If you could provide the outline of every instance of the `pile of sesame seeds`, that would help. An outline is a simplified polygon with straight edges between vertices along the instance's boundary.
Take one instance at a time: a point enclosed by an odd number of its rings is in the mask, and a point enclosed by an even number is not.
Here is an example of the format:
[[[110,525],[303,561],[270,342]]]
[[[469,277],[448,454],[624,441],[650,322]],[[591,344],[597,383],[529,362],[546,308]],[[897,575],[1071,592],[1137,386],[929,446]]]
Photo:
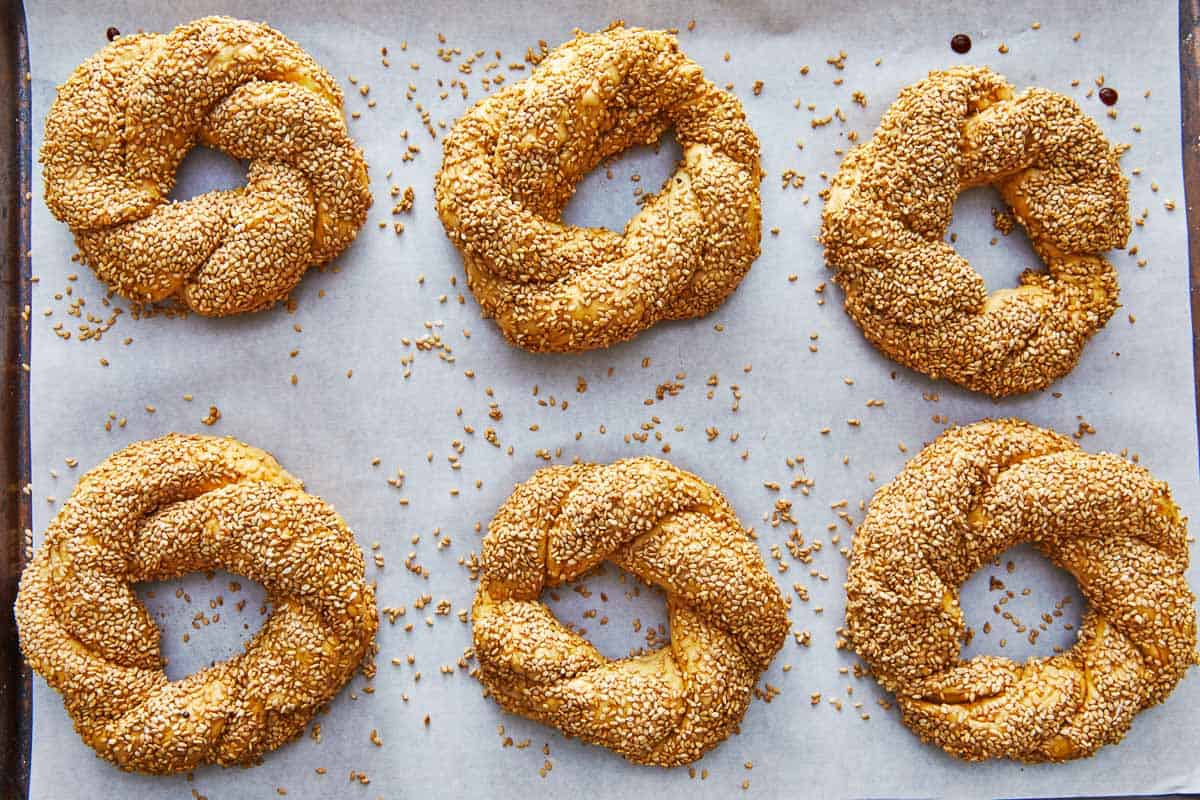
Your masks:
[[[581,35],[545,55],[531,76],[484,98],[460,118],[444,143],[444,161],[436,180],[437,210],[448,235],[463,255],[470,287],[486,314],[496,319],[505,337],[517,346],[536,351],[574,351],[606,346],[630,338],[659,320],[704,316],[719,306],[736,287],[760,252],[759,145],[737,98],[706,80],[700,67],[680,52],[673,34],[615,25],[602,32]],[[653,143],[671,126],[683,150],[683,161],[658,194],[640,196],[641,208],[621,234],[605,229],[567,226],[560,215],[580,179],[603,160],[636,144]]]
[[[870,141],[849,151],[828,191],[821,236],[826,258],[846,294],[845,308],[874,346],[906,366],[997,397],[1040,389],[1073,369],[1087,340],[1105,324],[1117,307],[1117,271],[1098,253],[1124,244],[1131,230],[1127,180],[1099,126],[1068,97],[1035,87],[1015,96],[1005,79],[985,68],[959,67],[936,73],[902,91]],[[956,195],[967,187],[995,183],[1049,271],[1025,271],[1019,287],[987,294],[982,279],[945,239]]]

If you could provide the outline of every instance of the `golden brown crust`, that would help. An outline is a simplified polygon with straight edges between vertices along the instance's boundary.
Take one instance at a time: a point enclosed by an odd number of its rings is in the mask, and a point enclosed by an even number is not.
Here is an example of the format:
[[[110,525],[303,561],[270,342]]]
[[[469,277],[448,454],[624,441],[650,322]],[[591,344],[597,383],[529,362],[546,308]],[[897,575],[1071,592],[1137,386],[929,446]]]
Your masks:
[[[845,308],[871,342],[890,357],[911,368],[998,397],[1042,388],[1073,369],[1087,340],[1105,324],[1117,306],[1118,286],[1115,270],[1099,253],[1123,245],[1129,235],[1128,182],[1100,128],[1069,97],[1034,87],[1016,96],[1007,81],[984,67],[959,67],[936,73],[902,91],[871,140],[848,153],[828,192],[821,237],[827,261],[845,292]],[[1026,270],[1018,288],[987,293],[982,279],[945,239],[956,196],[967,187],[994,183],[1025,229],[1049,272]]]
[[[506,339],[533,351],[572,351],[603,347],[630,338],[659,320],[703,316],[717,307],[734,290],[758,254],[761,224],[759,146],[736,97],[706,81],[700,67],[681,53],[672,34],[617,26],[598,33],[582,34],[551,52],[530,76],[480,101],[458,120],[444,144],[444,161],[436,180],[437,210],[450,239],[462,253],[470,287],[486,315],[496,319]],[[655,142],[671,126],[683,150],[683,162],[657,195],[649,196],[623,232],[563,225],[560,215],[580,179],[604,159],[636,144]]]
[[[885,688],[895,693],[906,724],[921,737],[964,759],[1012,758],[1027,761],[1059,761],[1091,755],[1102,745],[1119,742],[1140,710],[1162,701],[1197,658],[1194,598],[1184,578],[1189,559],[1186,526],[1166,486],[1140,467],[1111,454],[1086,454],[1071,439],[1011,418],[949,430],[912,460],[893,481],[879,490],[854,541],[847,582],[847,621],[852,643]],[[1021,664],[999,657],[958,658],[966,627],[958,602],[958,586],[987,560],[1022,540],[1034,543],[1052,562],[1073,574],[1089,604],[1076,644],[1066,653]]]
[[[15,609],[22,650],[29,664],[60,693],[83,741],[124,769],[155,773],[182,772],[206,763],[244,764],[300,734],[310,717],[337,693],[366,655],[378,624],[373,589],[365,582],[363,556],[346,524],[329,505],[311,495],[268,454],[228,438],[171,435],[130,445],[85,474],[49,528],[44,542],[23,574]],[[160,632],[131,585],[219,567],[263,584],[275,609],[240,655],[173,682],[166,677],[159,649]]]
[[[638,763],[672,767],[693,761],[731,734],[743,717],[754,683],[783,643],[789,627],[786,604],[752,540],[745,533],[730,506],[714,487],[666,462],[651,458],[634,458],[607,465],[556,466],[539,470],[500,507],[484,540],[480,586],[473,608],[474,641],[481,683],[506,710],[542,721],[591,743],[603,745]],[[607,559],[666,590],[671,638],[669,647],[636,657],[610,662],[578,634],[561,624],[538,598],[543,590],[576,578]]]
[[[284,298],[309,267],[328,261],[348,246],[365,220],[371,202],[365,160],[349,136],[341,111],[342,95],[333,78],[296,44],[265,25],[211,16],[180,26],[169,34],[140,34],[118,39],[82,64],[61,87],[48,115],[41,154],[47,204],[54,215],[71,227],[85,262],[118,293],[142,303],[174,296],[197,313],[220,316],[265,308]],[[252,163],[245,189],[212,192],[179,203],[167,201],[179,163],[197,141]]]

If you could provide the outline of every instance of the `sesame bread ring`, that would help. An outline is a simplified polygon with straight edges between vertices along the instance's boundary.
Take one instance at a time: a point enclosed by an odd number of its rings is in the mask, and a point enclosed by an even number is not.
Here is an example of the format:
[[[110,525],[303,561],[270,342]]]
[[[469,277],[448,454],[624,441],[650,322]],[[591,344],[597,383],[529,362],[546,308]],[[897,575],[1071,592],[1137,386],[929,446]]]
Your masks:
[[[22,650],[31,667],[60,693],[80,735],[100,755],[125,770],[165,774],[190,770],[204,764],[245,764],[299,735],[310,718],[341,689],[368,653],[378,623],[373,590],[365,581],[363,556],[346,524],[330,506],[310,494],[267,453],[229,439],[174,434],[129,445],[85,474],[47,531],[44,542],[23,573],[15,608]],[[159,648],[160,632],[131,585],[220,568],[263,584],[274,608],[241,654],[174,682],[167,678]]]
[[[733,733],[746,711],[754,683],[781,646],[790,626],[784,599],[730,505],[714,487],[664,461],[643,457],[602,465],[555,466],[538,470],[498,510],[483,544],[480,586],[472,609],[478,676],[489,694],[505,709],[560,728],[565,734],[608,747],[636,763],[670,767],[692,762]],[[668,647],[635,657],[610,662],[580,635],[558,621],[538,597],[544,589],[573,580],[607,559],[666,591],[671,640]]]
[[[854,540],[847,581],[847,619],[850,641],[885,689],[894,692],[905,724],[922,738],[965,760],[1007,758],[1033,762],[1079,759],[1123,738],[1138,711],[1163,701],[1197,658],[1194,598],[1185,578],[1189,558],[1186,525],[1166,486],[1141,467],[1114,455],[1086,453],[1069,438],[1015,419],[982,422],[947,431],[909,463],[893,481],[878,491]],[[1088,604],[1075,646],[1062,654],[1018,663],[1002,657],[982,656],[964,661],[958,656],[966,631],[957,588],[977,569],[1011,545],[1031,541],[1050,561],[1074,575]]]
[[[443,165],[436,179],[437,210],[450,239],[463,255],[469,285],[486,316],[495,318],[504,336],[515,345],[532,351],[575,351],[603,347],[628,339],[660,320],[703,316],[716,309],[735,288],[760,252],[759,144],[736,97],[706,80],[700,67],[680,52],[673,34],[617,25],[599,33],[579,34],[547,55],[530,77],[482,99],[460,118],[445,141]],[[649,195],[623,232],[565,225],[560,215],[582,177],[603,160],[634,145],[653,143],[672,127],[683,151],[683,160],[658,194]]]
[[[180,26],[169,34],[141,34],[120,38],[83,63],[60,88],[48,115],[41,153],[47,205],[56,217],[70,225],[84,261],[119,294],[140,303],[174,297],[201,315],[222,316],[265,308],[286,297],[308,268],[331,260],[350,244],[365,220],[371,201],[365,160],[348,135],[342,112],[342,95],[333,78],[296,44],[265,25],[211,16]],[[179,203],[168,199],[180,161],[197,142],[250,162],[247,184],[243,189],[210,192]]]
[[[1117,151],[1108,143],[1098,125],[1067,96],[1033,87],[1016,96],[1005,79],[985,68],[959,67],[937,73],[903,90],[886,113],[872,139],[848,153],[827,193],[821,237],[827,260],[845,294],[845,307],[870,342],[890,357],[915,370],[997,397],[1040,389],[1073,369],[1087,340],[1106,323],[1118,304],[1117,272],[1099,253],[1124,245],[1129,235],[1128,182],[1120,170]],[[983,280],[945,239],[956,197],[964,188],[994,184],[1025,229],[1047,271],[1025,270],[1018,288],[987,293]]]

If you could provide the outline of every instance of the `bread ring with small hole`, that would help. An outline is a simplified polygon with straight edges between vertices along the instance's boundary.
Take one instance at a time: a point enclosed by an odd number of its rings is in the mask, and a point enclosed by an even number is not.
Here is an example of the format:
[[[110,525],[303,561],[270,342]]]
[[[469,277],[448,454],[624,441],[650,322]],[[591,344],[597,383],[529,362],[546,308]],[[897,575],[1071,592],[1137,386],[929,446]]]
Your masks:
[[[606,464],[544,467],[517,488],[493,518],[483,544],[479,589],[472,609],[478,676],[488,693],[505,709],[560,728],[565,734],[608,747],[635,763],[674,767],[694,761],[733,732],[746,712],[755,682],[781,646],[789,628],[786,604],[755,545],[720,492],[699,478],[658,459],[642,457]],[[670,632],[669,646],[615,662],[606,658],[580,635],[560,622],[539,599],[543,590],[575,579],[607,559],[666,591]]]
[[[349,529],[332,507],[310,494],[267,453],[230,439],[174,434],[129,445],[86,473],[47,530],[44,541],[22,574],[15,610],[22,650],[31,667],[60,693],[83,741],[124,770],[163,774],[187,771],[204,764],[243,765],[299,735],[313,715],[339,691],[370,652],[377,621],[373,588],[364,581],[364,558]],[[160,630],[133,591],[133,584],[221,568],[263,584],[274,608],[241,654],[176,681],[168,680],[160,654]]]
[[[342,94],[334,79],[295,43],[265,25],[222,17],[209,17],[185,24],[166,34],[124,35],[83,63],[60,88],[48,115],[41,153],[47,205],[55,216],[70,226],[84,262],[117,293],[139,303],[174,297],[197,314],[220,316],[266,308],[287,296],[309,267],[330,261],[353,241],[372,203],[365,160],[349,136],[342,113]],[[209,192],[179,203],[168,200],[181,159],[199,142],[251,163],[245,188]]]
[[[1189,557],[1186,525],[1166,486],[1142,467],[1112,454],[1088,454],[1069,438],[1015,419],[982,422],[947,431],[909,462],[896,478],[877,492],[854,539],[847,580],[847,620],[850,642],[885,689],[894,692],[905,724],[922,738],[965,760],[1007,758],[1033,762],[1079,759],[1123,738],[1138,711],[1163,701],[1197,658],[1194,598],[1185,578]],[[976,570],[1007,548],[1026,540],[1075,577],[1088,604],[1075,646],[1061,654],[1020,663],[999,656],[959,657],[966,629],[957,588]]]
[[[1100,253],[1124,245],[1131,230],[1127,180],[1101,128],[1067,96],[1034,87],[1017,95],[1003,77],[981,67],[958,67],[936,73],[905,89],[884,116],[872,139],[849,152],[827,192],[821,237],[827,260],[845,294],[845,307],[869,341],[888,356],[913,369],[996,397],[1041,389],[1073,369],[1087,340],[1107,322],[1117,306],[1118,286],[1116,271]],[[994,184],[1026,232],[1048,271],[1025,270],[1018,288],[987,293],[983,280],[945,239],[957,195],[967,187]]]
[[[680,52],[675,37],[667,32],[617,26],[598,33],[582,34],[546,55],[529,78],[500,89],[477,103],[458,121],[444,143],[444,160],[436,181],[437,209],[448,236],[462,254],[470,287],[486,316],[495,318],[505,339],[532,351],[575,351],[603,347],[628,339],[660,320],[706,316],[736,288],[760,252],[759,144],[736,97],[706,80],[700,67]],[[564,224],[560,215],[584,175],[606,159],[634,145],[654,143],[671,127],[683,151],[683,160],[658,194],[641,196],[641,208],[622,232]]]

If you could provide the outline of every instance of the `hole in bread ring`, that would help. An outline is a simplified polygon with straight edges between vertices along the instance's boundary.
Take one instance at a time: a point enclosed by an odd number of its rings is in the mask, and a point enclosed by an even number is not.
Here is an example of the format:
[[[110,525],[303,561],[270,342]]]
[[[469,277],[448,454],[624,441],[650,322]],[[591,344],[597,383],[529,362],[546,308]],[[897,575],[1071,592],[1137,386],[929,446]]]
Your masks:
[[[273,604],[259,583],[215,568],[199,573],[191,573],[164,581],[147,581],[134,584],[134,591],[160,630],[160,654],[164,670],[170,681],[177,681],[218,661],[227,659],[242,651],[247,643],[256,635]]]
[[[1168,487],[1141,467],[1111,454],[1087,454],[1070,438],[1009,418],[948,430],[910,462],[893,481],[879,491],[854,539],[846,586],[848,638],[885,689],[894,692],[905,724],[923,738],[966,760],[997,758],[1042,761],[1084,757],[1124,736],[1138,711],[1164,700],[1195,660],[1196,630],[1194,599],[1186,581],[1188,550],[1186,523],[1175,511]],[[956,588],[982,564],[1019,542],[1032,542],[1055,565],[1073,575],[1087,604],[1076,643],[1064,653],[1023,663],[987,654],[964,660],[959,651],[966,631]]]
[[[959,67],[935,73],[904,90],[885,114],[872,139],[848,153],[830,187],[823,212],[821,237],[827,262],[845,293],[845,309],[879,350],[908,367],[997,397],[1041,389],[1073,369],[1087,340],[1106,323],[1117,306],[1117,272],[1099,253],[1125,244],[1131,228],[1127,179],[1120,170],[1117,150],[1108,143],[1098,125],[1068,97],[1035,87],[1016,96],[1003,78],[983,67]],[[994,184],[1025,230],[1046,271],[1026,270],[1018,287],[987,293],[983,280],[945,239],[956,196],[966,188]]]

